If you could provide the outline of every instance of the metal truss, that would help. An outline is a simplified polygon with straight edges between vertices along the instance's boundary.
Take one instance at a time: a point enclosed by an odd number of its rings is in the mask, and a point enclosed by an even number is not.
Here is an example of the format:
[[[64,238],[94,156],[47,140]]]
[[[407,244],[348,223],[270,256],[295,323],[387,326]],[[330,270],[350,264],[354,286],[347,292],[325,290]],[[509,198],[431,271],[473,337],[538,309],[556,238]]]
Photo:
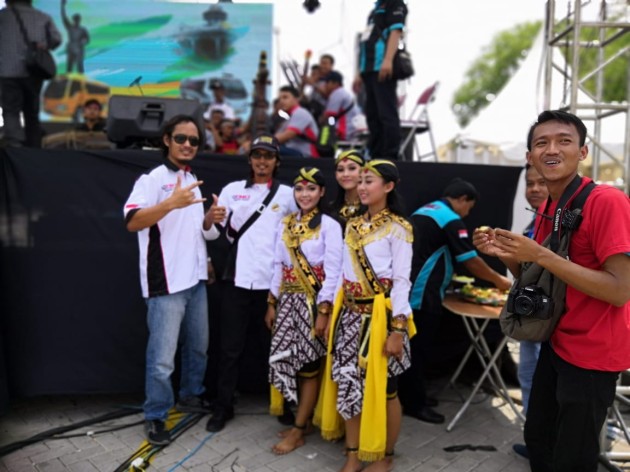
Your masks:
[[[548,0],[546,16],[545,93],[544,109],[556,108],[551,96],[552,80],[564,80],[563,108],[581,117],[586,123],[589,130],[590,149],[592,158],[591,176],[595,180],[604,180],[621,187],[627,194],[629,190],[630,174],[630,82],[630,45],[619,49],[613,54],[609,48],[630,32],[628,17],[630,13],[630,3],[626,1],[610,1],[602,0],[598,3],[590,1],[569,0],[567,14],[558,21],[555,0]],[[623,102],[608,102],[603,99],[605,86],[604,72],[608,66],[616,61],[623,61],[629,70],[626,96]],[[621,136],[615,136],[615,144],[622,143],[622,148],[613,149],[608,142],[604,142],[602,131],[614,116],[615,123],[623,122]],[[596,49],[595,67],[587,67],[581,59],[586,48]],[[588,80],[595,80],[595,93],[589,92],[584,86]],[[556,50],[555,58],[563,57],[569,67],[563,66],[563,62],[553,59]],[[592,10],[597,10],[593,20],[588,16]],[[554,69],[562,74],[552,74]]]

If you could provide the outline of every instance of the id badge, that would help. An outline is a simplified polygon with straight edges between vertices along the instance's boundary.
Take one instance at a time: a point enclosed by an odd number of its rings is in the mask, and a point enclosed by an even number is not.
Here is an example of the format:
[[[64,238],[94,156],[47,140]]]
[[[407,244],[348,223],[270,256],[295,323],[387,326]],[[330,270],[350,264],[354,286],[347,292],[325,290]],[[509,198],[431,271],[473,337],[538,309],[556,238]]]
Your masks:
[[[368,41],[372,33],[374,24],[368,24],[366,28],[362,34],[361,35],[361,41]]]

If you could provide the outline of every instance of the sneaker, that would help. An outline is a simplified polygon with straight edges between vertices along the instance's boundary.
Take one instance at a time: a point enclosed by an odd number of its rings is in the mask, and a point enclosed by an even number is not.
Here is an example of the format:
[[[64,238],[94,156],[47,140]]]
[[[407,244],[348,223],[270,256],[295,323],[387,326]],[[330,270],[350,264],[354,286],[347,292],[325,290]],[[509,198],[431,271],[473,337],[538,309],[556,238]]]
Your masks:
[[[158,420],[147,420],[145,423],[145,430],[147,437],[148,442],[153,445],[164,446],[170,444],[171,440],[170,432],[165,429],[165,422]]]
[[[197,396],[184,398],[179,400],[175,406],[176,410],[183,413],[201,413],[205,414],[211,412],[211,406],[209,402],[205,399],[201,397]]]

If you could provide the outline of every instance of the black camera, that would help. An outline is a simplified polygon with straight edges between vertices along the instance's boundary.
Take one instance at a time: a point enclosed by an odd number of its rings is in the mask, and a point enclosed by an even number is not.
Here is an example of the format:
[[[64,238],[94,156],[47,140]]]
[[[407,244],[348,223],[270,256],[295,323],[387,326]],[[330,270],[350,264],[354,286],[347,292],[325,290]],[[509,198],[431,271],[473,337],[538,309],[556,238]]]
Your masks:
[[[535,285],[529,285],[524,287],[513,290],[509,293],[507,301],[507,310],[517,316],[522,317],[541,319],[549,319],[553,316],[554,302],[551,298],[547,296],[541,288]]]

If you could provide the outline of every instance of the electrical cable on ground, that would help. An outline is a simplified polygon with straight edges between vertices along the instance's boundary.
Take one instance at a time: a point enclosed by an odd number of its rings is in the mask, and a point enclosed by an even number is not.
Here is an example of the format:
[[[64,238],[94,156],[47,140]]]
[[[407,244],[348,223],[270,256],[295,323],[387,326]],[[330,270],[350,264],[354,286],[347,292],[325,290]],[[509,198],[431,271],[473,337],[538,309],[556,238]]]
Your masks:
[[[81,428],[106,421],[120,418],[139,413],[136,409],[125,408],[118,410],[93,418],[68,425],[54,428],[37,434],[29,438],[0,447],[0,457],[1,457],[27,446],[37,443],[44,440],[50,439],[59,434],[61,434]]]
[[[140,425],[144,423],[144,420],[140,420],[135,422],[119,425],[114,426],[110,428],[101,430],[84,432],[85,433],[79,433],[67,435],[55,436],[49,439],[55,440],[62,439],[69,439],[86,436],[94,436],[106,433],[117,431],[131,427]]]

